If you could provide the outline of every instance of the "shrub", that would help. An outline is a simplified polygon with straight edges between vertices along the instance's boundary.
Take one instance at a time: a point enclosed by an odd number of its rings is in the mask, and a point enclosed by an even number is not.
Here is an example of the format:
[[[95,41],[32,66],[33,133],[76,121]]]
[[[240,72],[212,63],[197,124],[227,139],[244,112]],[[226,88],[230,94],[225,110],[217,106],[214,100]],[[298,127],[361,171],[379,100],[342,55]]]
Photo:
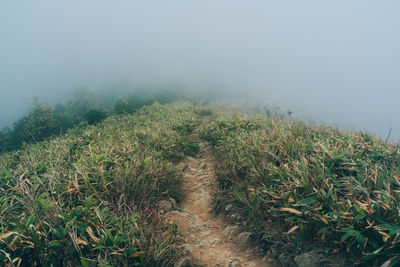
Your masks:
[[[128,114],[133,112],[134,110],[133,106],[132,106],[126,101],[122,99],[118,99],[115,103],[113,107],[113,113],[116,114]]]
[[[97,124],[98,123],[102,121],[107,117],[107,113],[103,110],[99,109],[91,109],[86,113],[85,118],[87,121],[89,125]]]
[[[10,142],[14,143],[16,148],[19,148],[23,142],[32,143],[41,141],[57,132],[56,120],[53,116],[53,109],[44,104],[40,103],[38,97],[34,97],[33,106],[29,114],[15,122],[13,131],[10,134],[12,141]]]

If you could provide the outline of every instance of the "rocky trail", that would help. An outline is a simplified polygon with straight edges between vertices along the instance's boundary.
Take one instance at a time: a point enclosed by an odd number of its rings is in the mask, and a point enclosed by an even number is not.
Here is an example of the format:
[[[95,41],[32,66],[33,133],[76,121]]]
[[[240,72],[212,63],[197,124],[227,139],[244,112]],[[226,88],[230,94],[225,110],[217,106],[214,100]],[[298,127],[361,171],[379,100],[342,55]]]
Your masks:
[[[214,184],[215,173],[214,172],[214,163],[209,150],[208,144],[200,143],[200,152],[196,158],[187,157],[185,161],[185,170],[184,199],[180,206],[180,210],[171,211],[167,213],[167,217],[172,221],[177,223],[184,236],[184,246],[190,257],[182,259],[176,263],[175,267],[194,266],[231,267],[260,266],[277,266],[272,259],[263,256],[261,252],[249,244],[250,233],[245,231],[236,225],[230,225],[225,222],[221,216],[217,216],[212,210],[212,188]]]

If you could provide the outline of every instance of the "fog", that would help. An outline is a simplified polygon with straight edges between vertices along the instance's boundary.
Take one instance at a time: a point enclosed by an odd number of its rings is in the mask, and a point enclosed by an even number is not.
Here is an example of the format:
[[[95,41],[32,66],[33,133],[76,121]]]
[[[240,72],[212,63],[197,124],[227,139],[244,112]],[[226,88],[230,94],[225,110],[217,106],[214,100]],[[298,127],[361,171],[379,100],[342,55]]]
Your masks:
[[[229,97],[233,96],[248,102],[264,104],[294,111],[295,117],[319,123],[324,123],[352,130],[365,130],[384,138],[392,127],[392,140],[397,141],[400,134],[400,108],[399,104],[400,90],[400,1],[341,0],[331,1],[288,1],[221,1],[216,0],[122,1],[81,0],[59,1],[17,1],[5,0],[0,2],[0,128],[10,124],[28,110],[33,95],[38,94],[42,100],[52,103],[63,100],[73,89],[80,88],[99,90],[135,87],[140,84],[162,85],[167,84],[180,86],[209,93],[217,93]]]

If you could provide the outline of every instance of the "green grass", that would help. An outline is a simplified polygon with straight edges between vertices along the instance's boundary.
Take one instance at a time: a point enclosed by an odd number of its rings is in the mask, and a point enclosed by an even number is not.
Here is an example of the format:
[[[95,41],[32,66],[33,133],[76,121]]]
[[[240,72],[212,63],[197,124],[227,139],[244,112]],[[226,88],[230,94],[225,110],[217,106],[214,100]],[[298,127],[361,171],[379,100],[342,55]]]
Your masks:
[[[32,145],[27,145],[23,150],[1,155],[0,162],[0,265],[11,264],[25,266],[125,266],[164,266],[173,265],[183,252],[179,247],[180,238],[176,226],[168,223],[160,216],[155,204],[158,200],[173,198],[179,201],[181,197],[182,170],[177,164],[186,154],[193,155],[199,147],[188,139],[192,130],[199,122],[199,115],[194,106],[183,103],[166,105],[157,104],[142,109],[134,115],[112,116],[98,125],[75,129],[62,137]]]
[[[367,134],[342,132],[331,128],[308,125],[298,122],[258,115],[247,115],[243,113],[227,112],[222,110],[216,113],[211,123],[203,128],[202,137],[213,145],[213,152],[216,160],[218,185],[215,200],[216,209],[222,213],[226,204],[233,204],[265,249],[272,248],[294,254],[314,248],[321,248],[327,255],[342,254],[350,262],[361,263],[368,266],[381,264],[394,265],[400,260],[400,156],[398,146],[385,143]]]
[[[182,255],[181,238],[176,225],[167,223],[156,207],[160,200],[173,198],[180,202],[182,195],[183,171],[180,163],[185,156],[195,156],[199,149],[199,140],[192,133],[206,115],[209,119],[200,125],[200,136],[212,145],[212,152],[216,161],[217,185],[215,192],[215,209],[222,214],[229,203],[243,219],[242,223],[252,231],[255,237],[265,249],[272,249],[293,255],[317,248],[327,255],[343,255],[349,264],[356,263],[367,266],[394,265],[400,260],[400,156],[398,146],[384,142],[364,133],[349,133],[322,126],[307,125],[301,122],[208,106],[199,106],[187,103],[174,103],[165,105],[156,104],[142,108],[132,115],[110,116],[97,125],[76,127],[63,136],[35,144],[25,145],[22,150],[1,154],[0,159],[0,265],[44,266],[171,266]]]

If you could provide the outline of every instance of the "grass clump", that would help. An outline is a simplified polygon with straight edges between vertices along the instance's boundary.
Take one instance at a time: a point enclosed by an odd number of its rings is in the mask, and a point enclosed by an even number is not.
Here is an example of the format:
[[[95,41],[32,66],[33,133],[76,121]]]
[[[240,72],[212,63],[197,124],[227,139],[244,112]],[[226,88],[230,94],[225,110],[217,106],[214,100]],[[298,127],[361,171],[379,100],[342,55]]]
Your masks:
[[[2,154],[0,160],[0,265],[43,266],[163,266],[172,265],[182,252],[176,226],[168,223],[160,216],[155,204],[159,200],[173,198],[179,201],[181,196],[182,170],[175,162],[184,156],[185,148],[190,153],[195,152],[188,141],[190,133],[199,122],[199,117],[195,107],[183,103],[164,105],[156,104],[142,109],[133,115],[111,116],[96,125],[75,129],[62,137],[27,146],[22,150]]]
[[[367,134],[344,132],[325,127],[318,127],[298,122],[263,116],[236,114],[220,112],[211,123],[202,129],[202,136],[212,144],[214,156],[217,162],[218,191],[216,195],[216,208],[222,212],[227,204],[233,204],[266,249],[272,248],[294,254],[317,247],[328,255],[343,254],[350,263],[363,264],[367,266],[382,264],[389,267],[400,261],[400,156],[398,146],[387,144]]]

